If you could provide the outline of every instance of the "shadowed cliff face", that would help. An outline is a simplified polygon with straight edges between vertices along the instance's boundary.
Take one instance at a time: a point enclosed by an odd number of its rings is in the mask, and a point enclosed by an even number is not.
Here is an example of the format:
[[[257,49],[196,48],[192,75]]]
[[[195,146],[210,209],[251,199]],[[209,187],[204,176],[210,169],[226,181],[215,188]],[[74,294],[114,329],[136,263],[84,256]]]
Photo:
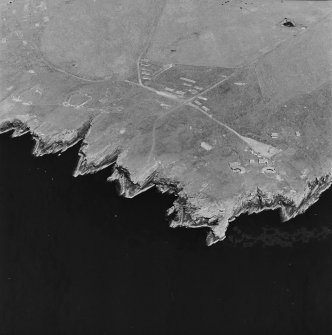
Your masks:
[[[26,2],[1,3],[0,128],[2,132],[15,129],[15,137],[29,131],[36,140],[34,155],[61,152],[81,141],[76,175],[97,172],[115,163],[115,171],[110,179],[119,181],[122,195],[132,197],[156,185],[159,190],[174,192],[178,197],[170,211],[175,214],[171,226],[206,227],[210,229],[208,244],[223,240],[229,222],[241,214],[281,207],[284,219],[290,219],[308,208],[331,183],[331,45],[331,7],[329,2],[291,2],[255,1],[251,3],[208,1],[203,6],[201,1],[97,1]],[[293,25],[283,24],[290,19]]]

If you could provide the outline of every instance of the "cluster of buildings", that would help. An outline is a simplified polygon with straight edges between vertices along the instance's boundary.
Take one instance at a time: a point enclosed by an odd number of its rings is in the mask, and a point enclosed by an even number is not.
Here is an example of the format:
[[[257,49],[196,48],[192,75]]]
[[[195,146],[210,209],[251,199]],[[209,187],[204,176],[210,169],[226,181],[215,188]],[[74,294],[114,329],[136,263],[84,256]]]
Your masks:
[[[209,109],[208,107],[204,105],[208,99],[206,97],[202,96],[198,96],[197,99],[195,99],[193,103],[197,106],[199,106],[201,110],[203,110],[204,112],[208,112],[210,111],[210,107]]]
[[[148,59],[141,59],[140,64],[140,71],[141,79],[144,80],[148,80],[148,81],[152,79],[153,72],[151,69],[151,65]]]
[[[168,87],[165,87],[164,90],[168,92],[176,95],[181,98],[183,98],[184,97],[186,93],[190,93],[191,95],[195,95],[199,93],[199,92],[203,90],[203,87],[197,85],[195,80],[189,78],[183,77],[178,78],[180,79],[182,87],[182,89],[179,89],[179,87],[176,89]]]
[[[275,169],[269,165],[269,160],[263,157],[258,157],[258,160],[252,158],[248,161],[250,165],[254,165],[258,164],[263,166],[263,170],[266,171],[265,170],[269,172]],[[229,163],[230,169],[234,172],[240,173],[241,174],[245,172],[245,168],[242,166],[240,162],[234,161],[236,162],[231,162]]]

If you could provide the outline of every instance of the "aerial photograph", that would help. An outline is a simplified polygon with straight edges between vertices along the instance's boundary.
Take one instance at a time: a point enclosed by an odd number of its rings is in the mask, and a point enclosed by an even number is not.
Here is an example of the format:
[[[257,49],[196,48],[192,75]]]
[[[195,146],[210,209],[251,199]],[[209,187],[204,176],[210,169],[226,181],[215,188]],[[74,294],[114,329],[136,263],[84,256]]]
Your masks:
[[[86,335],[148,334],[320,335],[332,333],[332,69],[332,0],[0,0],[0,335]]]

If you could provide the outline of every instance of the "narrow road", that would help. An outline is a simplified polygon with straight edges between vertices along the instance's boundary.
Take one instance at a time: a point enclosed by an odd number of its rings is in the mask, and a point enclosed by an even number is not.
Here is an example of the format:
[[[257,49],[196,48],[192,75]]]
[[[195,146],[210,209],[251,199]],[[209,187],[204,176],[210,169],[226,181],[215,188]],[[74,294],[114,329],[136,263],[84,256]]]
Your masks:
[[[211,115],[200,108],[200,107],[193,104],[188,104],[192,107],[198,110],[202,113],[204,114],[216,123],[225,128],[234,134],[240,139],[244,142],[250,147],[257,153],[264,157],[269,158],[276,154],[280,152],[280,150],[274,147],[264,143],[243,136],[227,125],[220,121],[216,119]]]
[[[146,53],[148,50],[150,46],[155,32],[159,22],[159,20],[162,15],[164,8],[166,4],[166,0],[163,0],[159,6],[159,13],[157,9],[157,14],[156,14],[152,23],[152,26],[146,43],[136,62],[137,73],[138,79],[139,84],[142,85],[142,83],[140,71],[140,62],[142,58]]]
[[[190,98],[183,100],[178,99],[179,103],[179,104],[174,107],[164,114],[155,120],[154,125],[152,131],[152,143],[150,152],[148,156],[147,163],[150,163],[152,159],[152,156],[154,152],[155,148],[155,141],[156,143],[155,135],[157,124],[158,120],[159,121],[166,116],[175,111],[176,111],[185,105],[191,106],[195,106],[191,103],[200,96],[207,93],[208,92],[214,88],[218,86],[229,79],[235,75],[236,71],[228,77],[221,80],[213,84],[203,91],[197,94]],[[147,87],[143,85],[139,85],[141,86],[146,88]]]

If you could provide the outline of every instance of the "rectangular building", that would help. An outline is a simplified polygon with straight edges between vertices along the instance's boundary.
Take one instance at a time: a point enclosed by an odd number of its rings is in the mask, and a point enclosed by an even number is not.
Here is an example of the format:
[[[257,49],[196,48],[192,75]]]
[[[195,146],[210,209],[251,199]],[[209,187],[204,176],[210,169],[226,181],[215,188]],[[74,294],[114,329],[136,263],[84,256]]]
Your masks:
[[[194,80],[183,77],[180,77],[181,80],[188,82],[193,84],[197,82],[195,81]]]

